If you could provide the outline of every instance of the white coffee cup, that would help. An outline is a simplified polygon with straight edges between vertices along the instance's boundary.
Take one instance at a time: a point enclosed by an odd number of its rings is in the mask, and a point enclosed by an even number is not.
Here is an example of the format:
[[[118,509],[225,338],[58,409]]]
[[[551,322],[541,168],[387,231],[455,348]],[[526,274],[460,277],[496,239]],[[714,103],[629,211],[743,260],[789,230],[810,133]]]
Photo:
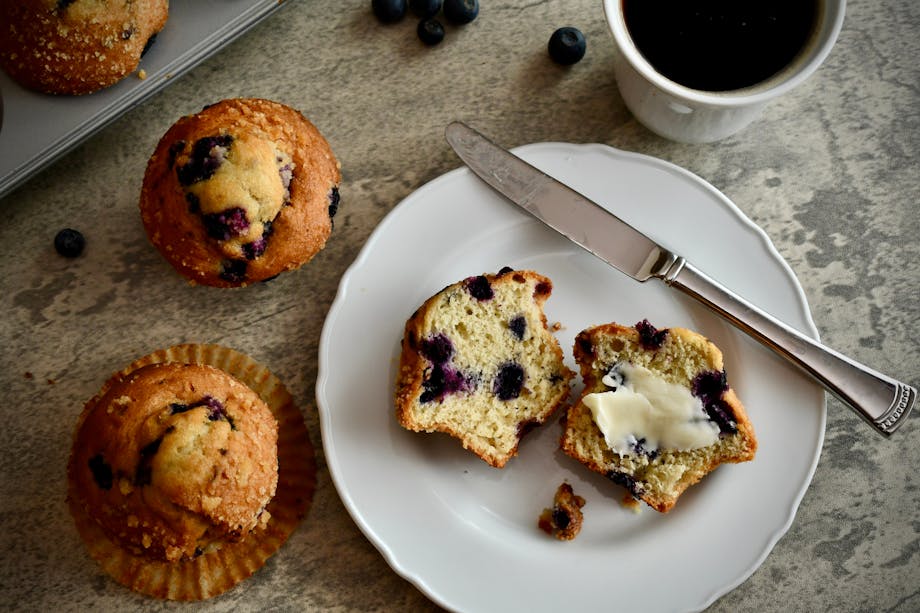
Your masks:
[[[655,133],[672,140],[688,143],[702,143],[720,140],[743,129],[759,116],[768,102],[788,92],[812,75],[829,54],[841,30],[845,11],[845,0],[824,0],[819,3],[817,30],[801,53],[784,69],[765,81],[743,89],[715,92],[692,89],[675,82],[660,74],[640,53],[627,30],[621,0],[604,0],[605,15],[615,43],[614,72],[621,95],[627,107],[640,122]]]

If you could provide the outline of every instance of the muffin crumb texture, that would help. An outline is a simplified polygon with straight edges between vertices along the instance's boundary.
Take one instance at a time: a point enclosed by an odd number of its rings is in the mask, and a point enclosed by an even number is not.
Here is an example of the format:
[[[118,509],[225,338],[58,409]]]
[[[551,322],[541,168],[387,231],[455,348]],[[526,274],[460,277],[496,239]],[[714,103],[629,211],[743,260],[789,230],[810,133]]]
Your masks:
[[[396,416],[402,427],[417,432],[444,432],[460,440],[465,447],[494,467],[503,467],[516,453],[521,439],[530,429],[545,422],[568,397],[573,373],[565,366],[562,351],[548,326],[543,307],[552,290],[552,281],[534,271],[516,271],[506,268],[496,274],[473,276],[451,285],[430,298],[410,317],[405,326],[396,391]]]

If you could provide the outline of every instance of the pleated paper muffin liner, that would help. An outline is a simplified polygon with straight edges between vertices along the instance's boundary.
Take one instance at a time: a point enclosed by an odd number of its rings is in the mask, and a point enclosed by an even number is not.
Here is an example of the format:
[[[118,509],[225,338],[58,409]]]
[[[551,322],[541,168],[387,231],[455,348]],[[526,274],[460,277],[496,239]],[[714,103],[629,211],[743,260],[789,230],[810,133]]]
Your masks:
[[[208,344],[184,344],[156,351],[133,362],[106,382],[99,393],[87,404],[78,422],[78,431],[88,413],[115,380],[143,366],[169,362],[210,365],[232,375],[258,394],[267,405],[278,423],[278,481],[275,495],[265,509],[271,514],[266,527],[258,529],[238,542],[227,542],[207,550],[196,558],[174,562],[159,561],[134,554],[111,541],[80,504],[72,476],[72,467],[68,467],[68,503],[78,531],[90,554],[112,578],[135,591],[153,597],[180,601],[203,600],[223,593],[255,573],[284,543],[307,514],[316,486],[315,455],[304,420],[291,395],[279,379],[266,368],[246,355],[223,346]]]

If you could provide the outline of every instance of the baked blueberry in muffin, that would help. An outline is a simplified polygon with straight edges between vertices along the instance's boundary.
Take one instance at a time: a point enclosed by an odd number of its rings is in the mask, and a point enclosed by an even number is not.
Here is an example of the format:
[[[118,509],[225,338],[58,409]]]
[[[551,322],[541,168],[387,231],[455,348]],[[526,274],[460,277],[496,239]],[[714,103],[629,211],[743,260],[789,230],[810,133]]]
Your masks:
[[[452,284],[428,299],[405,324],[396,390],[396,417],[405,429],[421,432],[445,432],[459,439],[463,445],[492,466],[501,467],[516,454],[521,437],[535,425],[544,423],[568,397],[570,380],[575,375],[564,364],[562,351],[547,325],[543,305],[551,294],[552,282],[534,271],[516,271],[506,268],[498,273],[473,276]]]
[[[151,242],[180,274],[193,283],[223,287],[240,286],[274,277],[304,264],[323,248],[333,228],[332,220],[339,208],[339,165],[329,146],[316,127],[294,109],[272,101],[257,99],[229,99],[207,107],[199,113],[182,118],[164,134],[149,162],[140,199],[141,216]]]

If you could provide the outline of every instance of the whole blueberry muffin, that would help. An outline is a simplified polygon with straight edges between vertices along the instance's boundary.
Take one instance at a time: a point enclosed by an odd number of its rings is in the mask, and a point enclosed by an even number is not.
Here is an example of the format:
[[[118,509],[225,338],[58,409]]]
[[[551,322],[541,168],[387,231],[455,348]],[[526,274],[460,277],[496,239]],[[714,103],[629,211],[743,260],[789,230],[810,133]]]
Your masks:
[[[568,397],[573,372],[565,366],[562,350],[548,326],[543,306],[552,291],[552,280],[533,271],[516,271],[506,268],[498,273],[475,276],[453,284],[428,299],[406,322],[395,392],[396,416],[402,426],[412,431],[443,432],[459,439],[465,447],[494,467],[502,468],[516,453],[522,436],[534,426],[544,423]]]
[[[0,66],[16,81],[25,87],[45,93],[72,95],[86,94],[111,86],[136,70],[142,55],[158,33],[166,25],[168,14],[168,0],[6,0],[0,3]]]
[[[728,384],[721,351],[705,337],[690,330],[675,327],[658,330],[644,319],[632,328],[611,323],[583,330],[575,338],[574,353],[585,385],[580,400],[568,409],[561,445],[564,452],[628,490],[630,494],[661,512],[669,512],[683,492],[721,464],[744,462],[754,459],[757,443],[752,425],[739,398]]]
[[[302,516],[312,492],[312,454],[299,411],[290,404],[290,396],[280,391],[269,372],[242,355],[218,346],[187,346],[176,347],[150,359],[144,359],[113,375],[98,394],[86,404],[78,422],[68,469],[68,500],[78,528],[90,551],[118,581],[148,595],[183,600],[206,598],[221,592],[253,573],[278,548]],[[208,361],[235,368],[265,393],[268,402],[246,383]],[[301,482],[297,492],[279,491]],[[280,434],[279,425],[298,435]]]
[[[330,147],[317,128],[298,111],[280,103],[262,99],[228,99],[178,120],[162,137],[148,163],[140,198],[140,213],[150,241],[181,275],[192,283],[220,287],[237,287],[268,279],[305,264],[323,248],[332,231],[339,200],[340,167]]]

